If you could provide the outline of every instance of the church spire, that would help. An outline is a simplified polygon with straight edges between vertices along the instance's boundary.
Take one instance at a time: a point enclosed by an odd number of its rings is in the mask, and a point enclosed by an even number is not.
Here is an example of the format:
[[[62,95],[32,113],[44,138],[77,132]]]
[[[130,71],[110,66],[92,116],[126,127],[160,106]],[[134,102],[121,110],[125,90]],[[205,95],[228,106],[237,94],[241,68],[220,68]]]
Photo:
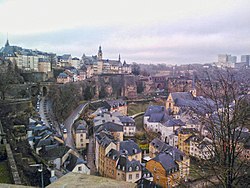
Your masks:
[[[8,32],[7,35],[7,40],[5,46],[6,48],[6,46],[10,46],[9,43],[8,36]]]
[[[98,59],[101,60],[102,58],[102,52],[101,45],[99,46],[98,55]]]
[[[5,47],[8,46],[9,46],[9,40],[7,39],[5,46]]]
[[[120,63],[121,59],[120,54],[119,55],[118,60]]]

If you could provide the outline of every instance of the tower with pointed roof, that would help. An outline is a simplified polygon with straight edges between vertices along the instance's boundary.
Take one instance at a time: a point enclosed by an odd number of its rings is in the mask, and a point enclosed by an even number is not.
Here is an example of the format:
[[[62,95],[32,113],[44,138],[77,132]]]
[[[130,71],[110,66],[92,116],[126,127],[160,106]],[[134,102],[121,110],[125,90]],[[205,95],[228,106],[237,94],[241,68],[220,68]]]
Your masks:
[[[9,43],[8,37],[5,45],[5,47],[10,46]]]
[[[99,46],[98,55],[98,60],[102,60],[102,54],[103,56],[101,46]]]

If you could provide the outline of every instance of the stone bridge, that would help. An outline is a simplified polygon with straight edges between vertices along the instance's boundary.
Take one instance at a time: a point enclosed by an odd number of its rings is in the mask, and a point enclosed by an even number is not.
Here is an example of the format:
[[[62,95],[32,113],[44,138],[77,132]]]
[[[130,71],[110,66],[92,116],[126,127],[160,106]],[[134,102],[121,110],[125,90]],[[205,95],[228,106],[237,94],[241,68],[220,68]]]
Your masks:
[[[34,92],[35,94],[37,90],[42,96],[46,96],[48,93],[50,89],[53,85],[57,85],[53,82],[41,82],[39,83],[27,83],[28,86],[29,84],[31,94],[34,95]]]

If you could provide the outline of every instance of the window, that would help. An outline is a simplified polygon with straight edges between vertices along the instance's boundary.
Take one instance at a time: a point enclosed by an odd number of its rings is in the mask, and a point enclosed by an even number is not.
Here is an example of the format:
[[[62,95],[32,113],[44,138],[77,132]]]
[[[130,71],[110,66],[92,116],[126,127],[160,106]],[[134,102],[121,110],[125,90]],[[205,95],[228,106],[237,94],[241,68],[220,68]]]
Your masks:
[[[139,177],[139,174],[136,174],[136,179],[140,178]]]
[[[129,174],[129,178],[131,181],[132,177],[132,174]]]
[[[83,137],[83,134],[80,134],[81,137]]]
[[[82,167],[80,167],[82,166],[78,167],[78,171],[82,171]]]
[[[129,171],[132,171],[132,167],[129,167]]]
[[[80,139],[80,142],[83,142],[83,139]]]

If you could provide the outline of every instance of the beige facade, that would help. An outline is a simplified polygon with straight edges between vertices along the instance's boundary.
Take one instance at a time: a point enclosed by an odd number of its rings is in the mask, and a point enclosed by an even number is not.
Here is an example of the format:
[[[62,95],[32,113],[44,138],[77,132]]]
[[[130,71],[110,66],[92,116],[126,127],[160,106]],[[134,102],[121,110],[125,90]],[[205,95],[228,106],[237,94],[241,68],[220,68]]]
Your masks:
[[[117,170],[117,177],[116,179],[120,181],[132,182],[133,183],[137,181],[141,178],[141,171],[138,170],[138,171],[129,172],[125,172],[121,170]]]
[[[51,67],[51,63],[49,62],[39,62],[38,65],[38,72],[42,72],[47,73],[52,71]]]
[[[86,144],[89,143],[89,139],[87,137],[87,133],[85,132],[76,132],[75,138],[76,148],[77,149],[81,149],[86,148]]]
[[[179,111],[180,110],[179,107],[175,106],[175,104],[172,96],[171,93],[170,93],[167,99],[166,104],[166,109],[172,109],[170,110],[174,113],[172,114],[177,114]]]
[[[112,149],[116,149],[116,147],[117,147],[115,143],[112,142],[106,146],[100,145],[99,144],[99,149],[98,156],[99,154],[98,161],[98,171],[100,174],[100,175],[104,176],[105,166],[105,157],[110,150]]]

